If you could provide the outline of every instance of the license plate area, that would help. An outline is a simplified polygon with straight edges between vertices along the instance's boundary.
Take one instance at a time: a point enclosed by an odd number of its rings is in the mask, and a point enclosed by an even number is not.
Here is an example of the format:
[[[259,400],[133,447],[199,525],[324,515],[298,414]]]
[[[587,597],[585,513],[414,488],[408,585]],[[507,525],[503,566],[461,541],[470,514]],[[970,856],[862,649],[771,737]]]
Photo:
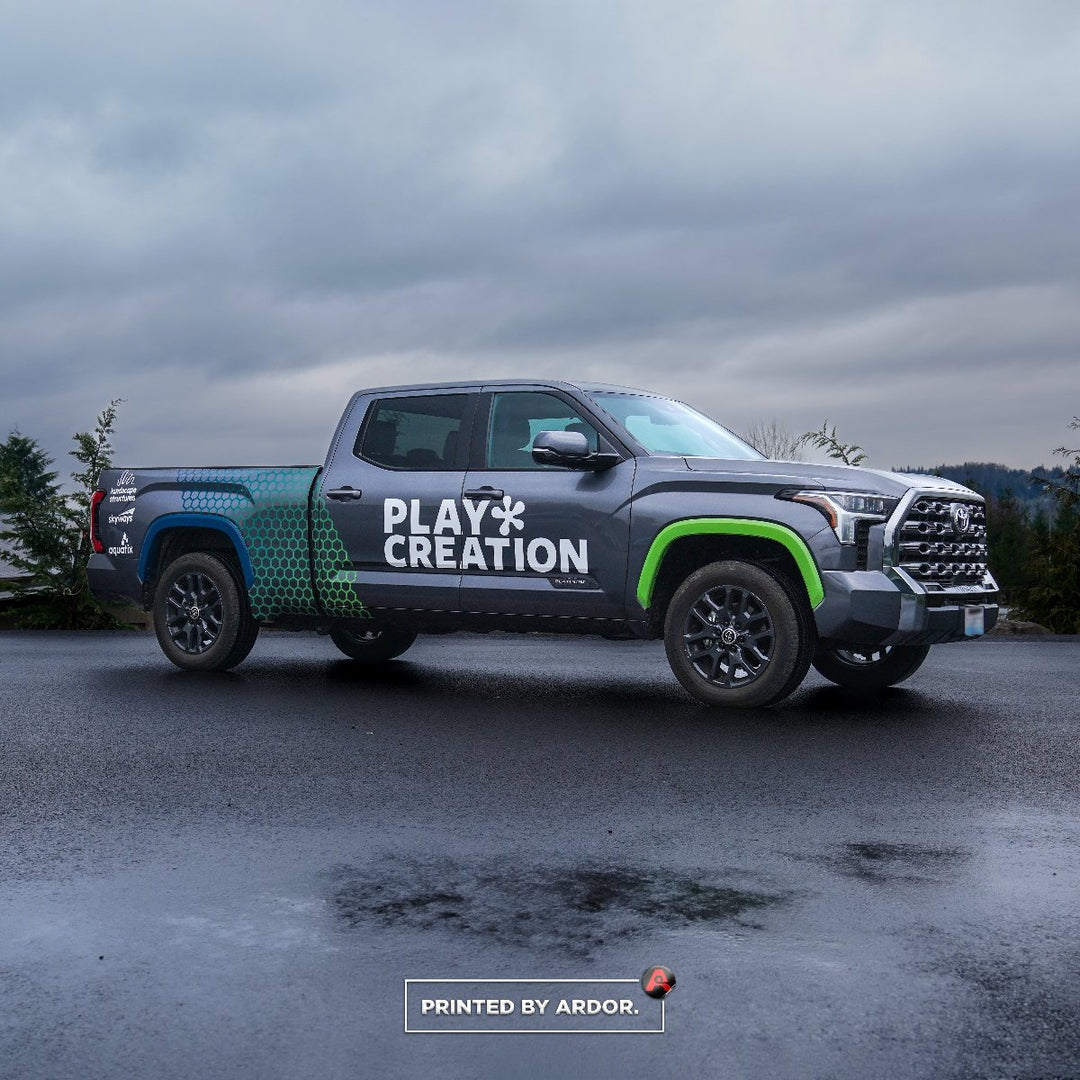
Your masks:
[[[963,610],[964,614],[964,635],[968,637],[982,636],[985,632],[985,624],[984,609],[981,607],[965,606]]]

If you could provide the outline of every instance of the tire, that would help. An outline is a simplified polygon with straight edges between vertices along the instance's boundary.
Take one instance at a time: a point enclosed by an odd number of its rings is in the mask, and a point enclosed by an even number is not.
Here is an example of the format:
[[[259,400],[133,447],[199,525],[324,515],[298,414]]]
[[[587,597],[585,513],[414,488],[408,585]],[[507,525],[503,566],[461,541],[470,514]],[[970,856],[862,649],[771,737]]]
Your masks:
[[[843,687],[867,690],[881,689],[900,683],[915,673],[925,660],[930,650],[930,645],[902,645],[880,648],[853,645],[846,647],[834,646],[818,648],[813,661],[814,668],[827,679]]]
[[[684,688],[697,699],[711,706],[752,708],[772,704],[791,694],[808,672],[816,642],[813,620],[807,604],[785,580],[756,564],[738,561],[724,561],[707,565],[691,574],[676,591],[666,614],[664,640],[670,667]],[[723,637],[707,633],[714,618],[723,628]]]
[[[330,631],[330,638],[340,651],[350,658],[367,663],[380,663],[394,658],[405,652],[416,640],[417,634],[408,632],[388,629],[374,629],[367,631],[359,631],[338,627]]]
[[[206,552],[194,552],[181,556],[169,565],[156,584],[153,612],[154,627],[162,651],[176,666],[184,670],[213,671],[227,670],[239,664],[250,652],[257,638],[259,626],[252,616],[247,595],[236,571],[220,557]]]

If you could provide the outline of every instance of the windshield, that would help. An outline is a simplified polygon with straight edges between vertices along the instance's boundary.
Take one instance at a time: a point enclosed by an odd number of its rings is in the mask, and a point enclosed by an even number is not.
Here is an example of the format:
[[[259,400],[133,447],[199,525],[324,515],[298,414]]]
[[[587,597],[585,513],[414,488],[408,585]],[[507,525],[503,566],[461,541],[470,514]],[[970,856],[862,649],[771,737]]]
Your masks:
[[[684,456],[735,459],[759,459],[763,456],[725,428],[680,402],[669,399],[599,391],[590,395],[643,446],[652,453]]]

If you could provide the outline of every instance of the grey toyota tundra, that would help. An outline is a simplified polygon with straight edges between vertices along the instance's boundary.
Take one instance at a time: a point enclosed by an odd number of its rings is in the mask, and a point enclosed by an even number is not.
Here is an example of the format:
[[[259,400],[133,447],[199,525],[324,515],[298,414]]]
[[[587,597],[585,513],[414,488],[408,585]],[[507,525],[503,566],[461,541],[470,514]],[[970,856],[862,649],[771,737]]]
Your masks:
[[[248,656],[261,626],[317,630],[358,662],[382,662],[402,654],[419,634],[471,630],[597,634],[609,638],[663,638],[671,670],[689,693],[706,704],[743,707],[777,703],[797,687],[811,666],[839,685],[871,689],[896,684],[919,669],[932,644],[976,638],[997,621],[997,585],[988,570],[984,500],[966,487],[933,476],[769,460],[720,425],[675,399],[618,386],[552,381],[495,381],[381,388],[354,393],[344,411],[322,466],[113,469],[105,473],[92,501],[90,583],[97,597],[129,599],[151,612],[165,656],[182,669],[230,669]]]

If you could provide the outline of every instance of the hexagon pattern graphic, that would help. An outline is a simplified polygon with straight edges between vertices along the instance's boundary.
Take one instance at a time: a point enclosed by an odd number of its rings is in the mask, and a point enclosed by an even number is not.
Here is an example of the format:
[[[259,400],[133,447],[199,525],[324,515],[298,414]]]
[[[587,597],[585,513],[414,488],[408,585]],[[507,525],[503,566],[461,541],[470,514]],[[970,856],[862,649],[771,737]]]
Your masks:
[[[349,580],[342,580],[333,570],[347,562],[347,551],[325,507],[317,500],[312,525],[312,544],[323,556],[316,560],[316,577],[314,589],[308,555],[307,497],[316,470],[290,468],[252,469],[204,468],[178,471],[177,480],[181,485],[182,507],[187,512],[221,515],[235,524],[244,538],[254,577],[249,593],[253,615],[260,620],[283,614],[319,614],[315,588],[326,605],[349,611],[356,617],[370,616]]]

